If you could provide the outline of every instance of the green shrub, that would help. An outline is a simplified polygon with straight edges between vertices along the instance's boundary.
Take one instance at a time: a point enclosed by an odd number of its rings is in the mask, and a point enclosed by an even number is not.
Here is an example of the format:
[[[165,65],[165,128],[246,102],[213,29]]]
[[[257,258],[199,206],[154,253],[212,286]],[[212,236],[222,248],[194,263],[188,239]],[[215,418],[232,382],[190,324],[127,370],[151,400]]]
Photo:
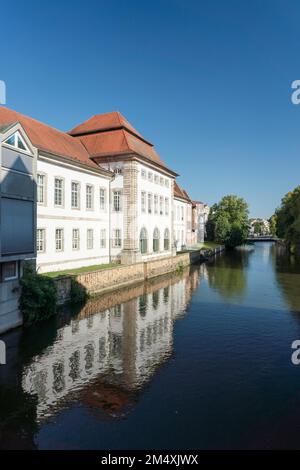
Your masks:
[[[45,276],[37,274],[33,266],[27,266],[24,273],[21,283],[22,289],[20,301],[20,309],[23,315],[24,323],[27,326],[53,316],[56,312],[56,306],[57,294],[55,285],[53,280]]]
[[[88,298],[88,294],[85,288],[85,287],[80,284],[73,278],[72,277],[71,284],[71,291],[70,295],[72,304],[81,303],[85,302]]]

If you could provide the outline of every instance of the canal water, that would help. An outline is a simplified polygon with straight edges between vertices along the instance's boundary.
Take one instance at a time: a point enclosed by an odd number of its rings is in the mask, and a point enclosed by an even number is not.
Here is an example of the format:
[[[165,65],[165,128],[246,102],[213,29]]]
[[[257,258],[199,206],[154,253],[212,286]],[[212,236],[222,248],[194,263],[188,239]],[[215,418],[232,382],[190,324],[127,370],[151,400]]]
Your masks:
[[[293,365],[291,359],[293,341],[300,338],[300,265],[271,243],[258,243],[222,255],[206,263],[154,281],[93,299],[84,306],[64,310],[59,317],[28,329],[18,329],[0,337],[7,345],[7,364],[0,367],[0,448],[73,449],[196,449],[300,448],[300,366]]]

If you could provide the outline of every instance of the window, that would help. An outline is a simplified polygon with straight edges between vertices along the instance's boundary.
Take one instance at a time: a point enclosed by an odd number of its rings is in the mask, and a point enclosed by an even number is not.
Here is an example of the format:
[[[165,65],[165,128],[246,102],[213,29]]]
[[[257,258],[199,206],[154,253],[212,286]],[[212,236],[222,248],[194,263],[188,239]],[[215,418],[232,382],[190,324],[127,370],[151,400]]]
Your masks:
[[[169,215],[169,199],[167,198],[165,198],[165,215]]]
[[[160,215],[163,215],[163,203],[164,199],[161,195],[160,197]]]
[[[145,170],[141,170],[141,177],[144,179],[146,179],[146,171]]]
[[[163,185],[164,183],[164,178],[162,177],[160,177],[160,184]]]
[[[165,186],[168,187],[169,187],[169,180],[167,179],[165,179]]]
[[[155,228],[153,234],[153,252],[158,252],[159,250],[159,239],[160,237],[158,228]]]
[[[92,210],[93,208],[93,186],[91,185],[86,185],[86,209],[88,210]]]
[[[158,195],[154,195],[154,211],[156,215],[158,212]]]
[[[152,172],[148,172],[148,179],[149,181],[153,181],[153,173]]]
[[[87,249],[93,249],[93,230],[91,229],[87,229]]]
[[[104,210],[106,209],[105,205],[106,207],[106,189],[104,188],[100,188],[100,210]]]
[[[37,229],[37,253],[41,253],[45,252],[45,229]]]
[[[3,142],[3,143],[18,149],[21,150],[26,151],[24,152],[30,153],[29,149],[19,131],[17,131],[11,136]]]
[[[184,209],[185,208],[181,207],[181,219],[183,222],[184,218]]]
[[[117,190],[113,191],[113,210],[116,212],[120,212],[121,210],[121,192],[120,190]]]
[[[121,234],[121,230],[120,229],[117,229],[113,230],[113,236],[112,243],[113,247],[117,248],[122,246]]]
[[[106,246],[106,229],[101,229],[100,234],[100,248],[105,248]]]
[[[64,236],[63,229],[56,229],[55,232],[55,237],[56,251],[63,251],[64,247]]]
[[[80,207],[80,186],[78,182],[72,182],[71,185],[71,207],[77,209]]]
[[[63,179],[61,178],[55,178],[54,187],[54,205],[57,206],[63,206]]]
[[[167,251],[168,251],[170,246],[170,241],[169,230],[167,227],[164,232],[164,250]]]
[[[46,176],[41,174],[37,174],[37,203],[41,204],[45,204],[46,202]]]
[[[80,248],[80,234],[79,229],[73,229],[72,232],[72,249],[75,250],[79,250]]]
[[[141,210],[142,212],[146,212],[146,194],[143,190],[141,193]]]
[[[114,169],[114,173],[118,175],[122,174],[122,170],[121,167],[117,167]]]
[[[152,213],[152,194],[150,193],[148,193],[148,213]]]
[[[159,182],[159,178],[158,174],[155,174],[154,177],[154,181],[157,185]]]
[[[7,262],[2,264],[2,277],[3,281],[7,281],[15,279],[19,278],[18,277],[18,265],[16,261],[12,261],[14,262]]]
[[[140,234],[140,252],[143,254],[147,253],[147,236],[147,232],[145,228],[142,228]]]

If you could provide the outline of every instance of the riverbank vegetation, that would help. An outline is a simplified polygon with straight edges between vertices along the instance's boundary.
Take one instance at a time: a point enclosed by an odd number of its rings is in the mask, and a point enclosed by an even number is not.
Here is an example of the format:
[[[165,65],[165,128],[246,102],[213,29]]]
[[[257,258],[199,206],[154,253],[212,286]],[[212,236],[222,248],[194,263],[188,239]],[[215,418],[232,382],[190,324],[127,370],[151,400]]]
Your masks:
[[[272,231],[274,231],[278,237],[284,240],[288,248],[291,253],[300,254],[300,185],[292,191],[286,194],[282,199],[280,207],[276,210],[274,215],[269,219],[272,223]]]
[[[120,265],[116,263],[107,263],[107,264],[84,266],[79,268],[71,269],[67,269],[62,271],[50,272],[44,274],[44,276],[51,277],[49,278],[54,278],[67,275],[77,275],[99,270],[112,268]]]
[[[211,208],[207,224],[207,241],[223,244],[228,248],[233,248],[244,243],[248,235],[249,225],[249,217],[248,204],[244,199],[234,195],[228,195],[223,197],[219,203],[213,205]]]

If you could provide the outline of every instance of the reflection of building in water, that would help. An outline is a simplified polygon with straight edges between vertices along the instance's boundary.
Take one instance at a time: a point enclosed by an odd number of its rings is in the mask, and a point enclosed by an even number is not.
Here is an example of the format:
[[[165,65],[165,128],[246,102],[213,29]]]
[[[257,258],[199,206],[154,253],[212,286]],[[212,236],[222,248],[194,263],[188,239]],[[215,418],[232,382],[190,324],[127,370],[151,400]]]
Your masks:
[[[132,395],[151,379],[157,368],[169,358],[172,352],[174,320],[183,315],[191,297],[192,291],[197,287],[199,280],[199,271],[194,271],[190,276],[188,271],[181,276],[164,278],[132,289],[134,298],[130,298],[130,290],[116,293],[119,303],[123,299],[123,303],[111,306],[113,294],[91,302],[85,306],[82,312],[68,324],[58,330],[55,342],[41,354],[35,357],[23,372],[23,390],[37,396],[38,400],[37,411],[38,419],[49,416],[67,400],[78,399],[90,406],[118,412],[132,401]],[[105,299],[109,308],[104,309]]]

